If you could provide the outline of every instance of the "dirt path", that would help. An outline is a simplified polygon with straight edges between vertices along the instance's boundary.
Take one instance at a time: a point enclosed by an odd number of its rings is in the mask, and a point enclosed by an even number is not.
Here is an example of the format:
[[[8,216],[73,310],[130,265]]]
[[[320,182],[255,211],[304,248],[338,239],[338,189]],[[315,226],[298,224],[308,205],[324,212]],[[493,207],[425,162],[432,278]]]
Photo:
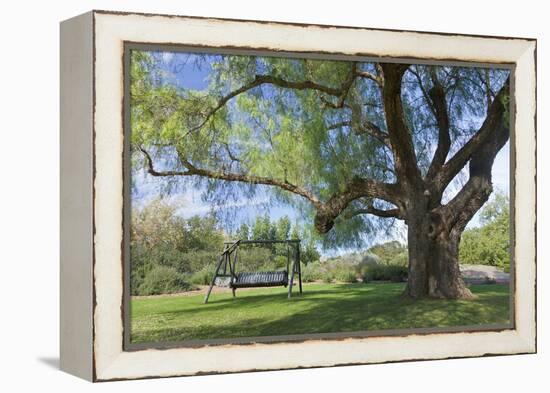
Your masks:
[[[145,299],[149,298],[170,297],[194,296],[201,295],[205,295],[207,291],[209,286],[205,285],[199,285],[198,289],[185,292],[180,292],[176,293],[155,295],[137,296],[132,296],[133,299]],[[212,290],[212,294],[230,293],[231,289],[228,287],[220,287],[214,286]],[[239,288],[237,292],[253,290],[257,290],[259,288]],[[305,282],[303,285],[306,286]]]
[[[464,279],[467,283],[484,283],[488,281],[492,281],[496,283],[504,284],[508,284],[510,281],[510,274],[504,272],[496,267],[492,266],[484,265],[461,265],[460,267],[462,275]]]
[[[508,284],[510,281],[510,274],[506,273],[494,266],[482,265],[461,265],[460,267],[462,275],[465,281],[470,284],[483,284],[489,282],[493,282],[501,284]],[[196,290],[167,294],[140,296],[132,296],[133,299],[143,299],[165,297],[180,297],[205,295],[208,289],[208,285],[200,285]],[[212,294],[230,293],[231,289],[228,287],[221,287],[213,286]],[[253,290],[258,288],[239,288],[237,292]],[[304,287],[317,283],[313,282],[311,283],[303,283]]]

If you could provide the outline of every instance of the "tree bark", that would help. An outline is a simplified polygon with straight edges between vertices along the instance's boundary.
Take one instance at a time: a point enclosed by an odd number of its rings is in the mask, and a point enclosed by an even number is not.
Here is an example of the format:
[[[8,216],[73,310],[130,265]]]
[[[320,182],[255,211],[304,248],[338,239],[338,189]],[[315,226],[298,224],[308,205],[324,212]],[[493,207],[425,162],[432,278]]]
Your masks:
[[[458,248],[460,241],[460,234],[443,232],[434,238],[426,231],[426,223],[409,226],[408,234],[409,246],[409,276],[405,293],[410,297],[416,299],[424,297],[452,299],[470,299],[474,296],[466,286],[461,276],[458,261]]]
[[[409,261],[408,280],[405,294],[409,297],[416,299],[425,297],[455,299],[469,299],[474,297],[465,284],[460,273],[458,256],[459,246],[462,231],[454,229],[450,230],[442,223],[428,212],[417,212],[414,218],[409,220],[408,227]]]

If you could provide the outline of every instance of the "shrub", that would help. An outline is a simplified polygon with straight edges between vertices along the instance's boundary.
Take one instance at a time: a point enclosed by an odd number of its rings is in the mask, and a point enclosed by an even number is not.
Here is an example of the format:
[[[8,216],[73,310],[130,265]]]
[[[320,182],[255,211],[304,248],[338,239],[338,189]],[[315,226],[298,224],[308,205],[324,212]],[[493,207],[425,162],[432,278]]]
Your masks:
[[[408,264],[408,252],[406,249],[405,251],[398,254],[394,257],[390,263],[390,264],[402,266],[407,266]]]
[[[380,281],[384,281],[401,282],[406,281],[408,272],[406,266],[398,265],[392,265],[376,264],[365,267],[363,274],[363,282]]]
[[[201,250],[192,250],[184,253],[181,253],[180,257],[181,261],[181,265],[188,267],[184,270],[179,270],[182,272],[191,272],[193,273],[198,272],[210,266],[213,273],[213,267],[216,263],[220,256],[220,252],[215,251]]]
[[[208,285],[210,284],[214,274],[215,268],[214,266],[206,266],[201,269],[202,270],[197,271],[189,276],[188,280],[193,284],[198,285]]]
[[[169,293],[173,293],[191,290],[193,287],[185,278],[182,274],[178,273],[176,269],[172,267],[157,265],[152,268],[145,276],[138,289],[138,295],[152,295]]]
[[[406,264],[408,259],[407,252],[407,247],[398,241],[391,241],[384,243],[375,245],[367,251],[375,255],[379,258],[380,263],[387,265],[392,264]]]
[[[270,249],[266,247],[254,246],[248,245],[239,247],[239,251],[237,265],[237,270],[241,271],[276,270],[277,266]],[[286,266],[286,257],[284,261],[284,266]]]
[[[466,229],[462,235],[459,251],[459,257],[460,263],[469,264],[479,264],[495,266],[508,272],[510,268],[510,226],[509,203],[508,197],[497,192],[492,200],[485,205],[481,212],[481,226],[468,229]]]
[[[353,283],[357,281],[357,278],[360,272],[357,265],[349,262],[350,261],[343,261],[336,259],[325,261],[326,262],[312,262],[302,267],[302,280],[305,282],[309,282],[321,280],[326,283],[330,283],[334,281]]]
[[[314,263],[308,263],[307,265],[303,266],[301,271],[302,275],[302,281],[305,282],[312,282],[320,280],[322,280],[323,276],[323,271],[317,262],[312,262]]]
[[[407,266],[399,265],[389,265],[387,269],[389,274],[389,277],[390,281],[395,282],[405,282],[407,279],[408,274],[408,270]]]
[[[328,271],[323,273],[322,278],[323,282],[327,283],[331,283],[334,279],[334,277],[332,273]]]
[[[378,278],[377,270],[378,270],[376,266],[368,266],[370,267],[365,267],[362,272],[362,279],[364,283],[368,283]]]
[[[357,281],[357,276],[355,270],[342,269],[338,271],[336,271],[334,276],[336,280],[337,281],[349,283],[353,283]]]

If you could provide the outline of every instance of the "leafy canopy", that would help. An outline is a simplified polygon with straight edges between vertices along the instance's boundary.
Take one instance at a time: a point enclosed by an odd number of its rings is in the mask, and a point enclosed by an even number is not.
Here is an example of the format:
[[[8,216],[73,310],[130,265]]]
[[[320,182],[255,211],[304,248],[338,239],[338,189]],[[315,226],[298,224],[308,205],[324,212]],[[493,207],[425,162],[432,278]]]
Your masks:
[[[278,183],[302,189],[322,202],[341,191],[357,176],[391,184],[396,181],[394,159],[388,146],[365,130],[365,124],[383,133],[387,131],[381,94],[376,78],[379,73],[378,64],[366,62],[336,61],[260,56],[186,54],[173,54],[172,59],[180,65],[179,72],[170,72],[162,52],[148,52],[133,50],[131,60],[131,141],[135,168],[148,167],[141,150],[146,150],[159,170],[185,172],[189,166],[208,172],[209,176],[194,176],[190,179],[173,177],[165,179],[168,191],[182,187],[206,187],[205,199],[218,203],[266,192],[279,202],[299,206],[311,222],[313,211],[310,203],[295,192],[276,186],[257,186],[255,181],[226,181],[216,179],[217,174],[226,173],[272,179]],[[508,76],[506,70],[442,66],[412,65],[404,75],[401,95],[403,102],[405,120],[409,128],[420,171],[426,174],[437,145],[438,128],[432,105],[428,97],[436,81],[443,86],[450,120],[451,153],[457,150],[476,132],[487,112],[488,106]],[[369,234],[391,226],[392,221],[367,215],[344,215],[336,219],[336,227],[322,239],[328,244],[358,244]],[[387,201],[370,198],[359,198],[349,205],[349,211],[370,205],[384,210],[393,206]],[[207,76],[203,88],[188,88],[177,82],[192,77],[194,73]]]

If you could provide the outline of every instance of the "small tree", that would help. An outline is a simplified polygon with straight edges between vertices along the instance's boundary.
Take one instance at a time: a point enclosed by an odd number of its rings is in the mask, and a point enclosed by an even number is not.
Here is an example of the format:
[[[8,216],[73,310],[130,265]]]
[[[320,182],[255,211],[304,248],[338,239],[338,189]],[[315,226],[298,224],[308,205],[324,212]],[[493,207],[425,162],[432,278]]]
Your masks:
[[[276,238],[281,240],[285,240],[289,238],[290,234],[291,226],[290,218],[289,220],[288,216],[282,216],[276,223]]]
[[[250,236],[250,230],[249,226],[245,223],[242,223],[238,230],[237,229],[236,237],[237,239],[244,240],[249,240]]]
[[[461,263],[472,264],[480,264],[496,266],[508,271],[510,267],[510,250],[509,201],[508,197],[503,194],[497,193],[492,201],[485,206],[481,212],[481,221],[482,225],[479,227],[468,229],[464,232],[460,248],[459,256]]]
[[[406,264],[407,260],[407,247],[397,241],[389,241],[389,242],[378,244],[368,249],[368,252],[377,256],[380,258],[380,262],[386,264]]]

